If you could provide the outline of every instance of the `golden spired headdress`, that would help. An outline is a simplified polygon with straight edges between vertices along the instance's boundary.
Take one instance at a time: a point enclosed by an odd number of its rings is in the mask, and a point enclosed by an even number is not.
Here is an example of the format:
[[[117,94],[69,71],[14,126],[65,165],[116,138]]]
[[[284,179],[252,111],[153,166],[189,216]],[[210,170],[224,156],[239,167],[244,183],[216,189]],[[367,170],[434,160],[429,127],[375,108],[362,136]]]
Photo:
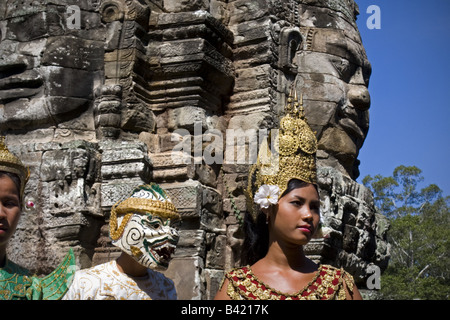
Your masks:
[[[317,139],[314,133],[311,129],[304,114],[303,99],[301,95],[299,103],[296,92],[292,97],[292,91],[289,95],[285,109],[285,115],[280,121],[280,128],[277,135],[273,140],[272,153],[266,140],[261,144],[258,156],[257,163],[252,166],[249,175],[247,191],[247,196],[249,208],[254,208],[254,197],[259,188],[264,185],[275,186],[279,187],[278,200],[287,188],[288,184],[291,179],[296,179],[313,184],[317,183],[316,157],[317,145]]]
[[[30,175],[30,171],[28,167],[24,166],[20,159],[9,151],[5,143],[5,137],[0,135],[0,171],[8,172],[15,174],[19,177],[20,181],[20,189],[20,195],[22,201],[25,187]]]
[[[129,197],[114,204],[111,210],[110,221],[110,235],[113,241],[120,238],[128,221],[134,213],[138,213],[143,214],[148,213],[165,218],[169,218],[173,220],[181,219],[177,209],[171,201],[164,190],[157,184],[152,183],[146,185],[142,185],[134,189]],[[120,226],[118,226],[117,219],[117,215],[125,215],[125,216]]]

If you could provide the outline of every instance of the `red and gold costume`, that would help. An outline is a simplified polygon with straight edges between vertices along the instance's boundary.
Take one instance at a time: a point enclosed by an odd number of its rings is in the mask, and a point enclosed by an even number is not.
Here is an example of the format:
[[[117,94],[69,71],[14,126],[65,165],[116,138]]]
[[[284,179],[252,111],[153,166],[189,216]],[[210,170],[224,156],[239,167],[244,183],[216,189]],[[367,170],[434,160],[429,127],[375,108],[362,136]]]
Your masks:
[[[335,268],[329,265],[320,265],[320,266],[314,277],[304,288],[297,292],[293,293],[284,293],[272,288],[261,281],[255,276],[249,266],[234,269],[228,272],[225,276],[228,281],[227,294],[233,300],[344,300],[346,297],[346,289],[352,294],[354,284],[353,277],[342,269]]]

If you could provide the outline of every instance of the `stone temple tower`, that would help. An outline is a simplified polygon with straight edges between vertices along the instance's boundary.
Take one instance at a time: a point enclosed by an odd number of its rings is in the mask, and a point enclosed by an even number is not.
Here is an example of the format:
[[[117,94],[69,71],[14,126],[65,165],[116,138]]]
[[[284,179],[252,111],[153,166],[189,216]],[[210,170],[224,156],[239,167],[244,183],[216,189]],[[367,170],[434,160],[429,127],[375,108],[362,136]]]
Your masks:
[[[386,267],[390,255],[386,240],[387,222],[376,212],[371,192],[354,180],[358,177],[358,154],[368,132],[370,99],[368,84],[371,70],[356,23],[359,8],[353,0],[53,0],[20,1],[8,0],[0,2],[0,129],[10,150],[19,156],[32,170],[25,197],[34,201],[35,207],[24,212],[8,253],[11,259],[39,274],[52,270],[71,247],[75,251],[79,268],[85,268],[115,258],[119,253],[110,243],[107,230],[111,205],[140,184],[155,180],[167,190],[183,217],[180,242],[166,275],[175,280],[179,299],[210,299],[214,297],[225,270],[239,265],[243,233],[240,223],[246,208],[244,192],[253,151],[258,148],[260,135],[278,126],[287,94],[291,88],[302,94],[307,118],[318,139],[318,175],[324,225],[331,230],[327,238],[313,240],[305,249],[314,260],[343,267],[354,276],[358,286],[364,288],[372,266]]]

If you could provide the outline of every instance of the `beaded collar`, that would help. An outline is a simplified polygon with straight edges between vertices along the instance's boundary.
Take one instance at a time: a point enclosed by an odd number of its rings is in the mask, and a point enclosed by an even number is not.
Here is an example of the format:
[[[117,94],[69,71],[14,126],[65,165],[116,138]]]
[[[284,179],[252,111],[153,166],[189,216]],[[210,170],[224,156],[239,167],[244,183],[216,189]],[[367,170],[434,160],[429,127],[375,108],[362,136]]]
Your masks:
[[[227,273],[226,277],[229,281],[227,293],[233,300],[249,299],[247,300],[320,300],[345,299],[346,295],[345,291],[344,280],[348,290],[353,291],[353,277],[343,270],[327,265],[320,265],[320,266],[314,277],[304,288],[297,292],[292,294],[287,294],[272,288],[258,279],[253,273],[249,266],[234,269]]]

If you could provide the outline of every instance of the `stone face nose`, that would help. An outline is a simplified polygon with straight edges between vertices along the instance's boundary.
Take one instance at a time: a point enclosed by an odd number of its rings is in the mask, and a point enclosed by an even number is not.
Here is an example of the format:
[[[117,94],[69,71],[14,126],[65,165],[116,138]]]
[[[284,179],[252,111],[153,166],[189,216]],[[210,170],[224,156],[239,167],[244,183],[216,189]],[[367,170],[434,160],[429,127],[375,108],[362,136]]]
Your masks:
[[[370,95],[368,90],[365,86],[359,85],[351,85],[350,89],[348,92],[348,98],[350,102],[353,106],[359,110],[364,111],[368,110],[369,109],[371,104],[371,100]]]

